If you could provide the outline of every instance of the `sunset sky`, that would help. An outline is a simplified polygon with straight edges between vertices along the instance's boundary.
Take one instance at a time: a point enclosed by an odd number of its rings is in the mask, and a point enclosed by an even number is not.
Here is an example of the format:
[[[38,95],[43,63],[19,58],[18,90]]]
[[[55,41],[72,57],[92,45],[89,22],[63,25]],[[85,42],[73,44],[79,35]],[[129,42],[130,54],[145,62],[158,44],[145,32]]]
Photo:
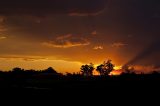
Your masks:
[[[61,72],[75,72],[79,71],[82,64],[87,64],[91,62],[95,64],[103,63],[104,60],[108,59],[112,59],[113,63],[119,66],[126,64],[134,65],[140,69],[149,71],[153,69],[160,69],[160,5],[160,0],[37,0],[1,0],[0,7],[0,70],[8,70],[14,67],[21,67],[27,69],[44,69],[50,66]]]

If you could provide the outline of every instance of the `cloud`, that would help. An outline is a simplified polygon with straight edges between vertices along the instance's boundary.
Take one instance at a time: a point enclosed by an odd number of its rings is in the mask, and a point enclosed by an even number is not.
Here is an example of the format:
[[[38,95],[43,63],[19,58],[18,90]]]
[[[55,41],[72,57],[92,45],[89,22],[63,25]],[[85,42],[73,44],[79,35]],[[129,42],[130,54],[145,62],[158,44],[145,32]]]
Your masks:
[[[73,34],[68,34],[66,35],[60,36],[55,39],[60,40],[62,40],[67,39],[73,36],[71,35]]]
[[[0,59],[3,60],[1,59],[6,60],[10,60],[10,61],[14,60],[18,60],[29,61],[34,61],[43,60],[47,60],[49,58],[47,58],[36,56],[32,57],[34,56],[1,56]]]
[[[2,36],[0,36],[0,40],[5,39],[8,37]]]
[[[99,14],[96,13],[70,13],[67,15],[72,16],[81,16],[79,17],[88,16],[95,16]]]
[[[153,18],[160,18],[160,13],[155,13],[153,16]]]
[[[0,17],[0,23],[3,23],[5,19],[5,17],[1,16]]]
[[[104,3],[102,7],[101,5],[101,8],[97,8],[97,9],[92,11],[88,10],[85,11],[87,12],[80,12],[74,11],[69,13],[68,15],[71,16],[77,16],[81,17],[88,16],[96,16],[101,14],[105,12],[106,8],[106,2],[109,0],[104,0],[100,1],[100,2]],[[99,5],[98,3],[97,5]]]
[[[0,32],[2,32],[7,31],[7,28],[4,28],[4,27],[0,25]]]
[[[134,72],[138,74],[144,73],[145,74],[151,73],[155,71],[160,72],[160,67],[158,67],[154,65],[128,65],[134,68]],[[118,71],[125,72],[123,71],[125,70],[121,69]]]
[[[5,27],[4,22],[6,18],[7,17],[1,16],[0,17],[0,40],[5,39],[8,37],[4,36],[4,34],[7,30],[8,32],[8,28]]]
[[[121,42],[117,42],[115,43],[114,43],[110,46],[118,48],[123,47],[129,45]]]
[[[49,47],[58,48],[68,48],[80,46],[86,46],[90,44],[90,43],[87,39],[80,37],[76,37],[71,34],[69,34],[67,35],[61,36],[56,38],[54,41],[44,42],[42,44]]]
[[[146,47],[134,57],[129,60],[125,65],[132,64],[134,64],[142,60],[148,59],[146,58],[149,57],[151,55],[152,55],[152,59],[154,59],[154,61],[160,57],[156,57],[158,56],[160,56],[155,54],[160,52],[160,46],[159,48],[160,42],[160,41],[158,38],[157,40],[153,42]],[[158,63],[159,64],[158,62],[154,63],[156,62],[153,63],[156,64]]]
[[[2,16],[0,16],[0,33],[6,31],[7,31],[7,29],[4,25],[4,20],[5,22],[6,17]]]
[[[97,50],[103,50],[104,49],[103,46],[96,46],[92,49]]]
[[[92,33],[91,31],[91,35],[97,35],[97,31],[93,31]]]
[[[137,72],[141,73],[141,72],[145,73],[149,73],[155,71],[160,71],[160,67],[157,67],[153,65],[149,65],[145,66],[141,65],[135,65],[137,66],[133,66],[136,72],[139,73]]]
[[[16,15],[25,14],[35,15],[46,14],[61,14],[67,13],[65,14],[71,13],[90,14],[94,14],[100,11],[105,7],[108,0],[41,0],[37,1],[29,0],[10,0],[1,0],[0,7],[0,14],[5,15],[13,15],[18,14]]]
[[[72,12],[67,15],[72,16],[77,16],[81,17],[88,16],[95,16],[99,15],[104,12],[105,9],[95,12],[87,12],[89,13],[85,12],[87,13],[83,12],[84,13],[76,12]]]
[[[5,27],[0,25],[0,32],[3,32],[7,31],[7,27],[6,29]]]

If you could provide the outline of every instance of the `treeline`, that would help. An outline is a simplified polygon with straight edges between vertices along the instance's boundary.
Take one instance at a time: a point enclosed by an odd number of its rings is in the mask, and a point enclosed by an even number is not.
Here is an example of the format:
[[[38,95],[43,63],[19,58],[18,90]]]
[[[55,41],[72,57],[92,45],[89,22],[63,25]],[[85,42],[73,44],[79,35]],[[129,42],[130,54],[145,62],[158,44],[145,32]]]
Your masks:
[[[105,61],[101,64],[96,67],[95,67],[93,63],[88,64],[84,65],[83,64],[80,68],[80,71],[79,72],[75,72],[71,73],[70,72],[66,72],[66,74],[61,73],[57,72],[54,68],[50,67],[46,69],[42,70],[32,70],[34,69],[26,70],[18,67],[11,69],[13,70],[8,71],[4,71],[0,70],[0,76],[8,74],[11,75],[38,75],[36,74],[46,75],[63,76],[82,76],[89,77],[94,76],[93,72],[94,70],[97,71],[98,74],[99,72],[99,76],[109,76],[111,72],[115,70],[114,68],[115,66],[112,62],[111,60],[106,60],[108,61]],[[130,66],[123,66],[122,69],[119,69],[123,72],[118,76],[123,75],[136,75],[136,71],[135,71],[134,67]],[[153,71],[148,74],[160,74],[160,71]],[[145,73],[141,73],[142,76]]]
[[[20,75],[24,76],[25,74],[25,76],[30,75],[44,74],[48,75],[46,74],[50,75],[48,74],[57,75],[64,75],[62,73],[58,73],[56,70],[51,67],[48,68],[43,70],[32,70],[34,69],[27,70],[17,67],[15,68],[11,69],[13,70],[7,71],[2,71],[1,69],[0,74],[0,76],[5,75],[16,75],[14,76],[19,75]]]
[[[96,67],[91,63],[91,64],[82,65],[79,72],[75,73],[68,73],[64,74],[57,72],[54,68],[50,67],[46,69],[42,70],[27,70],[20,68],[13,68],[12,70],[8,71],[0,71],[0,88],[28,88],[34,88],[38,89],[45,88],[58,88],[56,89],[63,88],[69,88],[76,87],[74,88],[85,87],[101,87],[108,88],[108,86],[128,85],[129,84],[130,86],[137,85],[146,84],[150,83],[151,84],[155,83],[155,84],[159,83],[160,79],[160,73],[157,71],[153,71],[152,73],[148,74],[140,73],[142,74],[136,74],[133,67],[131,67],[127,66],[123,67],[124,72],[121,73],[121,75],[113,76],[108,74],[114,70],[114,66],[110,60],[107,61],[101,64]],[[93,70],[95,70],[100,74],[98,75],[93,75]]]

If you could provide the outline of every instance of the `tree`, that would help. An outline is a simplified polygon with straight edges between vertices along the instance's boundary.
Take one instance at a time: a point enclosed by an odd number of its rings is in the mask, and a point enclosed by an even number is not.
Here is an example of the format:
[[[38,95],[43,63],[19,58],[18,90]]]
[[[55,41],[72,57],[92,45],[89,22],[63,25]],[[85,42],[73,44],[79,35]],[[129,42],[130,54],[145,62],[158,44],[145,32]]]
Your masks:
[[[114,69],[115,65],[113,63],[112,65],[112,60],[108,60],[105,64],[106,69],[106,73],[107,75],[111,73],[109,72],[112,72]]]
[[[90,63],[89,65],[85,64],[87,65],[82,65],[80,69],[81,69],[82,75],[87,76],[92,76],[93,74],[93,72],[95,68],[94,69],[94,64]]]
[[[53,74],[57,74],[57,72],[51,67],[48,68],[41,72],[49,74],[52,73]]]
[[[13,67],[12,72],[15,73],[20,74],[24,72],[24,69],[22,69],[18,67],[14,68]]]
[[[127,65],[126,66],[122,66],[124,67],[122,68],[124,72],[124,73],[128,74],[132,74],[135,73],[134,68],[134,67]]]
[[[97,67],[96,71],[100,73],[101,77],[103,75],[109,75],[111,71],[112,72],[114,69],[114,65],[113,65],[111,60],[106,61],[108,62],[104,61],[104,63],[98,66]]]
[[[98,66],[97,67],[96,71],[102,76],[103,76],[105,72],[104,71],[104,65],[102,64]]]

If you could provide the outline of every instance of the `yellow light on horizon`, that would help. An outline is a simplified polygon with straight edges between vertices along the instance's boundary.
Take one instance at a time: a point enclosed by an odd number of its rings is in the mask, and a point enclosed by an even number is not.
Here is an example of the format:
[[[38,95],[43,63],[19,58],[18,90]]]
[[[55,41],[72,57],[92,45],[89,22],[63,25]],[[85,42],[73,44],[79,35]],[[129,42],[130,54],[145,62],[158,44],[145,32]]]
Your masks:
[[[122,66],[115,66],[114,68],[115,70],[119,70],[122,69]]]
[[[122,72],[122,66],[115,66],[114,69],[109,75],[120,75]]]

